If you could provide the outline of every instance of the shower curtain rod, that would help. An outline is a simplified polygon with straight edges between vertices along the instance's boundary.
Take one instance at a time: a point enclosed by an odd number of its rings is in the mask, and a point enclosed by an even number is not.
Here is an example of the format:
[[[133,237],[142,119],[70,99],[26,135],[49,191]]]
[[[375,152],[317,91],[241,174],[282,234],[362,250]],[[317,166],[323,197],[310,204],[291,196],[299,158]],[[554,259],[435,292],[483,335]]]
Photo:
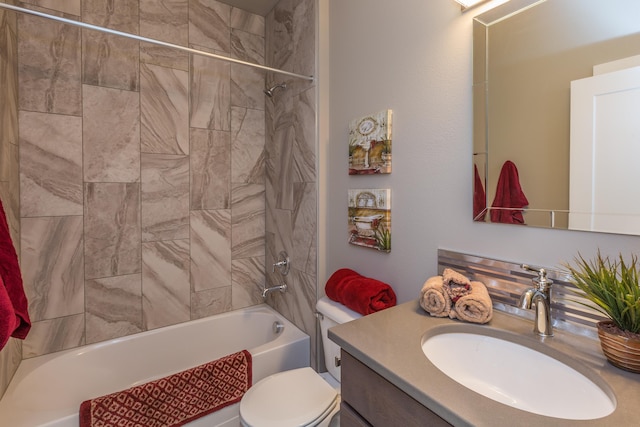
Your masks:
[[[236,59],[225,56],[202,51],[194,49],[133,34],[110,29],[82,22],[40,12],[0,2],[0,8],[36,16],[80,27],[103,32],[157,45],[175,49],[189,53],[243,65],[293,77],[311,81],[315,80],[313,76],[303,75],[278,69]]]

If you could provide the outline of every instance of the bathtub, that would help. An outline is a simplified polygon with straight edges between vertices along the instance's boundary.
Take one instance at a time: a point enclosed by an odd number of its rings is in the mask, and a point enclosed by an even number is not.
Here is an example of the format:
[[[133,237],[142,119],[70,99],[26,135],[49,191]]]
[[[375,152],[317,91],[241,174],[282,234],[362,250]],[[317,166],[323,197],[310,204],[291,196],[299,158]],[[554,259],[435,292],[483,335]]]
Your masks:
[[[82,401],[121,390],[175,373],[244,349],[252,353],[253,367],[253,383],[276,372],[308,366],[310,361],[310,337],[268,306],[263,304],[256,306],[95,344],[29,359],[22,361],[0,403],[0,426],[23,427],[78,427],[78,408]],[[234,404],[187,424],[190,427],[239,426],[239,404]]]

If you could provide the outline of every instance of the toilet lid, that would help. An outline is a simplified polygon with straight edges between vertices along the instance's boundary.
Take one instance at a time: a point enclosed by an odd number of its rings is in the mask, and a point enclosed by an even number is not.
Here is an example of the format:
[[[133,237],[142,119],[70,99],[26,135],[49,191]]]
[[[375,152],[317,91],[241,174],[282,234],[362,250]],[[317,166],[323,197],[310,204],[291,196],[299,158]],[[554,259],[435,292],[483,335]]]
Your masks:
[[[311,367],[307,367],[283,372],[272,375],[258,382],[246,392],[240,403],[240,416],[245,423],[252,426],[267,427],[296,427],[309,425],[335,404],[338,392],[326,382]]]

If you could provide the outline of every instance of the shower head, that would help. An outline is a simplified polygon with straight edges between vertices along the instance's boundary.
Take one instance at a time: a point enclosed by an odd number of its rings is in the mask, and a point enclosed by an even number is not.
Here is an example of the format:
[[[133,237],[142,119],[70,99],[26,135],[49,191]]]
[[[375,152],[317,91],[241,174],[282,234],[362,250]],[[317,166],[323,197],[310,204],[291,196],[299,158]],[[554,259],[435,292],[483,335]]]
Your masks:
[[[282,89],[286,89],[287,86],[286,83],[280,83],[275,85],[270,88],[264,90],[264,92],[269,98],[273,97],[274,93],[275,90],[280,88]]]

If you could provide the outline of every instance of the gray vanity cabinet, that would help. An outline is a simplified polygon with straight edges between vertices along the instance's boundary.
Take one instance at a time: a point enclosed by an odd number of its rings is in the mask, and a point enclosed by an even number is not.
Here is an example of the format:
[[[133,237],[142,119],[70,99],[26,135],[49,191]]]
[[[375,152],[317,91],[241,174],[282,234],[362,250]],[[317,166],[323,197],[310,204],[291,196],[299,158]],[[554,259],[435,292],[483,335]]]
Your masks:
[[[342,398],[340,418],[341,427],[352,427],[419,426],[439,427],[451,425],[437,415],[409,396],[344,350],[342,350],[341,363],[341,382]]]

